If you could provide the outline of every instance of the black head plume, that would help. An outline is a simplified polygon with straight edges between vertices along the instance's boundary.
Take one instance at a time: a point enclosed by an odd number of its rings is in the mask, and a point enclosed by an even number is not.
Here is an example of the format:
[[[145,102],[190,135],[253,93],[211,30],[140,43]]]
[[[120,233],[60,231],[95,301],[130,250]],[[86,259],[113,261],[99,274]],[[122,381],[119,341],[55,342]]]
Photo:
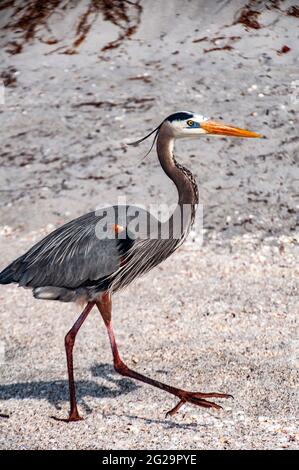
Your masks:
[[[159,131],[164,121],[152,131],[144,137],[136,141],[128,143],[128,145],[136,146],[138,145],[149,137],[154,133],[156,133],[153,140],[152,144],[149,150],[143,158],[146,158],[149,154],[153,148],[154,145],[158,136]]]

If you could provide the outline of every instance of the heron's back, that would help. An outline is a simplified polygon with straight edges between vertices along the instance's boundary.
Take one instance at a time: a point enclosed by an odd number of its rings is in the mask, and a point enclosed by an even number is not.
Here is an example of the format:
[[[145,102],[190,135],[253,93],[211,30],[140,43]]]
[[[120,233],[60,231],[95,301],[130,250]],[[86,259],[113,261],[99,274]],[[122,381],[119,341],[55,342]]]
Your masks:
[[[106,290],[115,291],[125,287],[138,277],[148,271],[168,257],[176,248],[179,241],[132,236],[128,231],[128,224],[124,227],[118,224],[121,233],[115,233],[115,237],[102,237],[99,228],[102,229],[104,208],[99,212],[91,212],[71,221],[55,230],[35,245],[23,255],[15,260],[0,273],[0,284],[18,283],[20,286],[32,288],[34,297],[51,300],[73,301],[81,297],[90,300],[97,297],[99,293]],[[114,206],[105,210],[113,208],[116,212],[113,222],[119,221],[120,207]],[[148,220],[152,219],[152,215],[143,209],[138,208]],[[132,207],[126,206],[132,213]]]

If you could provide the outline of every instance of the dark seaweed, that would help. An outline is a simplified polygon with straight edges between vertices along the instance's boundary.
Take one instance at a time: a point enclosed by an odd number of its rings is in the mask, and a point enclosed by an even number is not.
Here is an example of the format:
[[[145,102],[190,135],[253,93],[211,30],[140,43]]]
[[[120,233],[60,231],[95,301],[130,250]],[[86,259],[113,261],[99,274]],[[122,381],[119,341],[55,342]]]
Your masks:
[[[64,48],[64,53],[69,54],[75,54],[77,49],[87,37],[99,15],[101,13],[105,21],[109,21],[120,28],[121,32],[116,40],[108,43],[101,49],[103,52],[110,49],[119,47],[122,42],[134,34],[139,26],[142,9],[140,4],[140,0],[131,1],[127,0],[89,0],[83,13],[78,19],[77,25],[75,29],[75,38],[72,43],[71,47]],[[19,42],[15,41],[8,43],[7,53],[16,54],[22,52],[24,45],[32,41],[36,38],[43,42],[51,45],[59,42],[58,39],[53,38],[46,40],[41,39],[38,34],[41,28],[45,30],[49,31],[48,21],[54,12],[61,11],[65,12],[69,9],[74,7],[74,0],[68,0],[31,0],[27,2],[20,0],[9,0],[1,4],[0,10],[8,9],[12,10],[8,23],[3,28],[21,32],[21,38]]]

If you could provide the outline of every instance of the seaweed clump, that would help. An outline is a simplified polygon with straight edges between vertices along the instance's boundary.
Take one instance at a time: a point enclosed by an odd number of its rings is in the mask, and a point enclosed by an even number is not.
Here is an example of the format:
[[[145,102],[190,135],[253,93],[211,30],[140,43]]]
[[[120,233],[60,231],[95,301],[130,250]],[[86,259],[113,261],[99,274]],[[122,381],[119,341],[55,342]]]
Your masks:
[[[12,54],[17,54],[21,52],[26,44],[37,39],[50,45],[59,43],[58,39],[43,40],[41,36],[41,31],[51,31],[49,21],[53,14],[57,12],[64,15],[69,10],[80,4],[80,1],[70,0],[32,0],[25,2],[21,0],[6,0],[0,6],[0,10],[10,9],[11,11],[7,24],[4,25],[4,29],[16,32],[20,35],[20,40],[9,41],[7,51]],[[126,0],[88,0],[90,1],[80,0],[84,2],[85,8],[78,18],[77,24],[74,30],[74,38],[70,47],[66,46],[62,46],[63,53],[70,54],[76,53],[78,48],[86,38],[97,19],[101,14],[105,21],[109,21],[119,28],[120,32],[116,40],[110,42],[100,49],[103,51],[118,47],[123,41],[131,36],[137,31],[140,21],[142,10],[139,0],[132,1]]]

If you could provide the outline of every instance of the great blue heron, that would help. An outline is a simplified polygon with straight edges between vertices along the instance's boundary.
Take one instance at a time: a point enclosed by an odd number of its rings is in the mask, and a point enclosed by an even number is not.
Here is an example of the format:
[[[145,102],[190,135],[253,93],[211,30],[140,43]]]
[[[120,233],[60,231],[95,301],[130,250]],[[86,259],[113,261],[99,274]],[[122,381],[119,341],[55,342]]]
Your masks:
[[[178,112],[169,116],[155,129],[146,136],[132,144],[138,144],[155,133],[152,147],[156,141],[158,158],[165,173],[174,183],[178,192],[178,200],[177,207],[167,222],[159,222],[157,233],[161,234],[167,225],[169,236],[145,237],[131,235],[128,225],[113,224],[115,237],[101,237],[96,234],[97,225],[103,218],[103,213],[90,212],[58,228],[36,244],[26,253],[14,261],[0,273],[0,284],[18,283],[20,286],[32,288],[34,297],[38,299],[56,300],[67,302],[82,299],[87,303],[84,310],[65,337],[65,341],[70,397],[70,416],[64,421],[76,421],[81,419],[77,406],[73,367],[73,349],[77,333],[93,307],[97,307],[101,314],[107,329],[111,345],[115,370],[122,375],[150,384],[178,397],[179,403],[167,413],[174,414],[186,402],[206,408],[222,408],[207,398],[227,398],[232,395],[221,393],[204,393],[190,392],[176,388],[147,377],[127,367],[120,357],[115,339],[111,318],[112,305],[111,297],[114,292],[129,284],[137,277],[153,268],[171,255],[185,239],[193,223],[198,199],[198,189],[192,173],[176,161],[173,154],[174,139],[199,137],[205,134],[214,134],[241,137],[261,137],[257,133],[216,122],[192,112]],[[179,224],[179,234],[174,234],[175,217],[182,214],[186,207],[188,216],[181,218],[185,221]],[[120,210],[120,206],[112,206],[115,213]]]

